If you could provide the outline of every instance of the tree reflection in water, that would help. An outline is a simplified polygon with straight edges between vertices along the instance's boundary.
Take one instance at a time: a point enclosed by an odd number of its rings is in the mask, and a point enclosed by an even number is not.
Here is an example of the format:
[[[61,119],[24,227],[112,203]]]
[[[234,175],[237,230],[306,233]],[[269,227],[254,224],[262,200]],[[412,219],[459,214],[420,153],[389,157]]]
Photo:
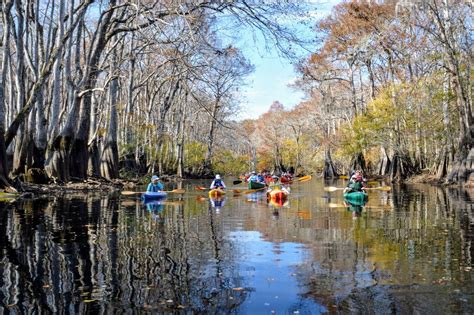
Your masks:
[[[195,311],[228,312],[245,300],[247,292],[233,289],[240,286],[238,275],[234,275],[229,259],[221,260],[218,253],[230,248],[222,245],[219,223],[212,212],[197,219],[185,215],[183,205],[164,205],[164,212],[171,210],[162,220],[154,220],[151,213],[139,203],[123,206],[115,198],[77,198],[19,202],[15,204],[1,204],[0,237],[1,241],[0,262],[0,303],[1,312],[8,310],[23,313],[60,313],[98,311],[124,311],[128,309],[155,311],[170,311],[184,309]],[[230,258],[234,253],[224,253]]]
[[[309,313],[328,312],[359,313],[474,313],[473,249],[473,215],[472,198],[463,190],[425,186],[396,187],[390,192],[369,192],[369,200],[356,220],[344,206],[342,194],[325,195],[322,182],[315,181],[293,187],[289,205],[273,205],[260,198],[248,202],[247,196],[229,196],[218,212],[215,203],[190,196],[181,200],[166,200],[155,207],[148,207],[134,200],[122,201],[115,197],[82,196],[0,204],[0,313],[62,313],[109,312],[262,313],[271,311]]]

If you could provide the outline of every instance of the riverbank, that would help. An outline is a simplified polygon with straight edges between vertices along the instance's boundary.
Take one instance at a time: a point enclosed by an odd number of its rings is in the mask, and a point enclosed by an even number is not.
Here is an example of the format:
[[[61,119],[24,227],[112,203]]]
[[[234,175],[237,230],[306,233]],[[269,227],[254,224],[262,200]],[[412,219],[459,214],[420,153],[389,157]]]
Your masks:
[[[410,183],[421,183],[433,185],[446,185],[444,179],[440,180],[434,175],[427,173],[423,173],[411,177],[405,182]],[[462,186],[463,188],[467,188],[471,189],[474,188],[474,173],[471,173],[469,179]]]

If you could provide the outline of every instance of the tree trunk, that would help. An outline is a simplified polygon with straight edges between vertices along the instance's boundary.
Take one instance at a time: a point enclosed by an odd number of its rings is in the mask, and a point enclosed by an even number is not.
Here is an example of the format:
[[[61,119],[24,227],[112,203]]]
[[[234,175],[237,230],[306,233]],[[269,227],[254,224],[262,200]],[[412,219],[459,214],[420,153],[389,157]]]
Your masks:
[[[214,136],[216,122],[217,114],[220,108],[220,100],[217,98],[214,104],[211,117],[210,118],[209,132],[208,134],[207,149],[204,164],[200,173],[204,176],[212,176],[213,172],[212,165],[213,150]]]
[[[323,175],[324,179],[333,179],[338,178],[338,174],[332,160],[330,150],[329,148],[326,148],[325,153],[325,159],[323,171]]]
[[[9,45],[11,24],[10,21],[10,11],[14,1],[4,1],[2,7],[3,19],[4,23],[3,28],[3,50],[0,76],[0,188],[5,188],[10,186],[8,175],[7,157],[4,134],[5,134],[5,117],[6,119],[5,110],[5,79],[7,75],[7,69],[9,61],[10,52]]]
[[[391,182],[402,182],[406,180],[410,176],[414,174],[413,167],[411,162],[408,156],[400,153],[399,152],[395,152],[392,158],[391,166],[389,171],[390,175]]]
[[[109,126],[102,154],[101,161],[101,175],[109,180],[114,179],[119,177],[119,160],[118,156],[117,135],[118,124],[117,111],[118,82],[118,78],[113,73],[114,77],[110,84],[110,117]],[[113,60],[114,66],[116,66],[116,62]]]
[[[365,174],[367,170],[366,168],[366,164],[364,156],[362,152],[358,152],[353,158],[350,165],[350,169],[353,170],[361,170]]]
[[[391,165],[391,161],[389,158],[385,148],[383,147],[381,147],[381,154],[380,161],[378,167],[377,175],[384,176],[388,175],[390,170]]]
[[[455,155],[454,159],[454,163],[451,171],[446,178],[446,182],[449,184],[465,184],[469,178],[470,174],[474,172],[474,126],[471,126],[470,130],[460,142],[458,145],[458,150]]]
[[[20,112],[25,103],[26,96],[25,85],[26,79],[24,53],[25,49],[24,44],[24,34],[25,36],[24,22],[23,5],[21,0],[15,0],[15,6],[17,14],[17,32],[15,38],[14,36],[16,47],[16,78],[15,83],[17,91],[17,99],[16,103],[17,111]],[[25,115],[22,122],[19,135],[15,143],[13,166],[13,173],[17,174],[25,172],[26,160],[26,147],[28,138],[26,136],[28,131],[25,123],[29,117]]]

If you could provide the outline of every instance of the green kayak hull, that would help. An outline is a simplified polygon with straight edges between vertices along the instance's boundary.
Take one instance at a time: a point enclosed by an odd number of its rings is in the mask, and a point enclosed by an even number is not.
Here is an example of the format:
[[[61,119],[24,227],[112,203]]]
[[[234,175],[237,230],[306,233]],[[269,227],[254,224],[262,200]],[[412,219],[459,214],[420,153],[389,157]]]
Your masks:
[[[266,186],[264,185],[266,184],[257,182],[249,181],[248,186],[249,189],[258,189],[263,188]]]
[[[344,196],[344,200],[348,202],[353,205],[357,205],[362,206],[366,204],[368,200],[368,196],[366,193],[362,192],[351,192],[349,193],[345,193]]]

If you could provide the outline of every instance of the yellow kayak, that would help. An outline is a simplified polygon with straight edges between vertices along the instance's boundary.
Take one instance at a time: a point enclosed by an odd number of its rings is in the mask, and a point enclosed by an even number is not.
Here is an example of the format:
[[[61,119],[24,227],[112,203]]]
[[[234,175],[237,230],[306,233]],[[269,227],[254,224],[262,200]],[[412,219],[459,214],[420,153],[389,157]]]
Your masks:
[[[226,192],[224,190],[220,189],[213,189],[209,191],[209,196],[210,198],[214,198],[225,195]]]

